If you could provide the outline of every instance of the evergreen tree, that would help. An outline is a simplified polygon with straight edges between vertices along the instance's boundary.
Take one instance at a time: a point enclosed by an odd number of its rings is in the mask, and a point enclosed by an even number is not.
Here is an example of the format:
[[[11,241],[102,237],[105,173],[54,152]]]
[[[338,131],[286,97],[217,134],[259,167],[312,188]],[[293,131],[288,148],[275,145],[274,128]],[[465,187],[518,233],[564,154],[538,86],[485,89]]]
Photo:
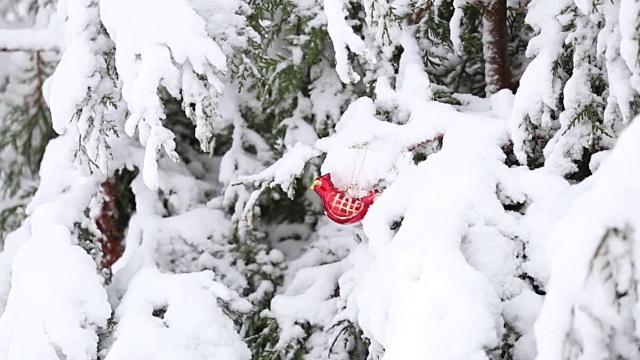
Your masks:
[[[624,166],[633,162],[635,127],[624,130],[637,114],[638,80],[638,7],[635,0],[601,2],[534,0],[531,4],[505,1],[321,0],[12,0],[0,5],[0,14],[7,24],[0,31],[0,51],[12,53],[10,67],[0,83],[0,237],[5,245],[0,255],[0,358],[13,359],[399,359],[553,359],[637,357],[635,254],[635,174]],[[327,173],[347,195],[358,197],[374,189],[381,191],[360,225],[337,225],[324,216],[321,200],[308,188],[315,176]],[[610,213],[611,205],[631,202]]]
[[[510,124],[516,154],[520,162],[534,167],[546,164],[568,178],[580,181],[591,174],[589,163],[593,154],[611,148],[620,132],[637,114],[638,92],[632,86],[631,78],[634,65],[625,61],[620,52],[624,37],[633,37],[637,29],[627,28],[623,36],[618,24],[624,23],[620,16],[620,2],[607,3],[603,2],[588,3],[565,1],[550,7],[545,1],[533,1],[528,17],[529,22],[541,32],[531,41],[528,52],[536,57],[523,75],[523,84],[515,100],[515,105]],[[546,21],[549,16],[554,17],[555,21]]]
[[[57,51],[50,49],[37,49],[33,52],[20,50],[34,50],[20,48],[20,42],[12,42],[6,47],[0,45],[0,50],[9,51],[2,54],[3,64],[7,72],[1,88],[0,113],[0,156],[3,165],[0,169],[0,238],[17,227],[24,214],[24,208],[33,194],[38,183],[38,169],[46,144],[54,136],[49,110],[41,93],[45,81],[52,73],[59,59]],[[41,3],[33,2],[9,2],[0,9],[0,21],[14,27],[22,23],[32,24],[36,29],[47,25],[47,18],[52,12],[50,3],[45,1]],[[18,36],[20,31],[11,29],[8,35],[12,37]]]

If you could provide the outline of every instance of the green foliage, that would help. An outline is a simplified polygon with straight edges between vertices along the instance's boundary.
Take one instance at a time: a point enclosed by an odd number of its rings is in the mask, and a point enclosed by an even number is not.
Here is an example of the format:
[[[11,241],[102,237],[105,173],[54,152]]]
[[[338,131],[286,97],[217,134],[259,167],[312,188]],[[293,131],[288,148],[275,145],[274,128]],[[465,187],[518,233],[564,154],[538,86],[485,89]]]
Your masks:
[[[119,215],[116,219],[116,227],[123,232],[128,226],[129,221],[136,208],[135,197],[130,186],[139,173],[138,169],[131,170],[124,168],[115,171],[113,177],[117,190],[118,196],[114,199],[118,214]]]
[[[306,187],[302,179],[298,178],[295,182],[294,189],[302,189],[302,191],[295,191],[293,199],[289,199],[286,193],[280,187],[270,188],[265,191],[265,197],[270,201],[265,201],[260,204],[261,221],[265,224],[298,223],[304,223],[309,211],[312,207],[305,194]]]
[[[182,158],[184,156],[188,153],[185,149],[191,149],[196,150],[200,146],[197,140],[193,135],[196,127],[187,119],[181,107],[181,102],[169,95],[165,88],[161,92],[161,97],[164,107],[164,112],[166,117],[163,124],[175,134],[177,150]]]
[[[483,6],[482,2],[468,2],[463,6],[464,18],[461,30],[461,38],[462,48],[458,54],[454,51],[450,38],[450,22],[454,12],[453,0],[443,0],[436,10],[433,6],[433,2],[429,2],[417,9],[410,20],[416,23],[419,41],[426,69],[433,82],[443,86],[456,93],[467,93],[482,97],[485,96],[484,61],[482,32]],[[524,22],[526,13],[524,9],[513,7],[508,8],[507,26],[509,30],[509,54],[511,71],[514,77],[514,82],[517,83],[527,63],[524,53],[532,32],[530,27]]]
[[[309,12],[303,13],[292,0],[251,0],[252,12],[248,19],[248,24],[261,37],[259,42],[252,42],[247,55],[248,63],[236,64],[240,87],[256,94],[260,104],[258,109],[244,109],[243,112],[249,126],[264,135],[271,144],[275,139],[268,134],[284,119],[290,116],[297,105],[298,93],[308,98],[311,83],[317,79],[312,70],[319,63],[332,61],[329,50],[331,43],[325,28],[312,25],[311,21],[315,19],[316,14]]]
[[[97,0],[93,0],[86,5],[86,11],[92,11],[94,16],[86,26],[84,34],[92,39],[92,45],[89,50],[97,57],[101,59],[103,63],[98,62],[93,76],[99,80],[98,84],[88,87],[85,96],[78,104],[70,122],[75,123],[79,131],[78,138],[78,146],[74,156],[82,165],[86,166],[89,172],[96,170],[108,171],[107,166],[108,161],[112,158],[110,141],[112,137],[119,137],[116,124],[121,115],[117,111],[121,101],[120,85],[115,65],[115,48],[98,16],[99,5]]]
[[[305,352],[304,343],[288,344],[286,348],[281,350],[274,349],[278,343],[280,329],[275,319],[268,315],[271,301],[275,294],[274,289],[282,285],[283,279],[282,273],[284,264],[276,263],[268,256],[268,247],[261,241],[265,238],[259,233],[254,231],[241,239],[236,239],[235,251],[240,255],[237,260],[239,269],[245,267],[248,285],[244,290],[243,295],[252,299],[254,306],[250,313],[241,318],[241,331],[252,353],[252,359],[259,360],[274,360],[295,359],[301,359]],[[270,284],[272,289],[256,296],[251,293],[259,290],[265,282]]]
[[[461,36],[462,47],[461,56],[461,60],[452,74],[449,81],[453,82],[453,89],[455,92],[468,93],[481,97],[485,96],[484,60],[482,34],[482,13],[483,9],[481,3],[469,2],[464,7],[464,12],[465,16]]]
[[[3,183],[2,192],[14,197],[20,189],[22,179],[36,176],[47,143],[55,134],[52,127],[49,110],[44,101],[41,89],[44,79],[52,73],[55,63],[48,62],[38,53],[26,54],[20,60],[23,65],[19,73],[14,73],[5,90],[0,96],[0,101],[3,105],[2,110],[3,119],[0,129],[0,149],[6,150],[10,148],[14,159],[7,155],[4,159],[9,162],[3,161],[2,176]]]
[[[343,349],[347,349],[347,354],[349,355],[349,359],[358,360],[363,360],[367,359],[369,354],[368,349],[371,342],[364,335],[361,329],[358,328],[354,323],[346,319],[337,322],[326,331],[330,331],[334,329],[338,330],[329,348],[328,355],[330,359],[337,344],[341,343]]]
[[[617,306],[620,307],[620,300],[626,296],[636,296],[633,294],[629,294],[624,290],[636,289],[638,285],[637,280],[634,276],[628,277],[618,277],[620,268],[633,262],[634,232],[633,226],[628,225],[621,227],[614,227],[607,229],[601,238],[594,252],[589,265],[588,275],[591,276],[599,275],[603,281],[612,283],[611,289],[615,291],[614,300]],[[620,283],[625,281],[629,283]]]
[[[636,230],[632,224],[624,223],[617,226],[608,228],[601,236],[590,260],[587,276],[584,282],[587,291],[594,287],[599,287],[599,302],[586,300],[581,304],[576,304],[572,310],[574,317],[578,313],[595,328],[606,329],[606,333],[601,334],[602,338],[602,348],[606,350],[607,357],[613,359],[629,359],[637,357],[637,350],[640,346],[640,340],[633,332],[635,325],[633,313],[638,300],[638,278],[632,273],[635,266],[634,255],[637,242],[636,235]],[[565,347],[579,356],[585,352],[580,336],[576,332],[576,326],[572,326],[564,339]],[[635,355],[630,355],[629,349],[634,349]]]
[[[427,70],[435,82],[442,85],[446,85],[447,77],[451,70],[447,66],[449,56],[446,55],[453,52],[450,35],[449,21],[453,14],[453,1],[443,1],[437,11],[433,11],[431,1],[416,11],[416,16],[411,20],[418,23],[418,28],[417,33],[421,36],[419,41],[423,52],[423,60]]]
[[[0,155],[2,162],[0,169],[0,239],[8,232],[16,228],[24,215],[24,208],[37,187],[38,170],[46,146],[49,140],[54,137],[55,133],[52,127],[49,110],[43,99],[41,88],[45,79],[53,72],[57,59],[56,54],[35,52],[30,54],[21,53],[14,56],[15,71],[12,72],[7,84],[0,96]]]
[[[454,93],[445,87],[440,87],[434,86],[432,90],[433,94],[433,99],[440,102],[456,106],[462,105],[462,102],[454,96]]]
[[[249,47],[229,57],[231,73],[240,91],[241,114],[247,128],[255,132],[277,154],[282,151],[283,121],[295,114],[312,125],[321,137],[331,133],[334,123],[318,117],[304,106],[311,98],[318,81],[326,78],[327,72],[334,72],[332,44],[323,21],[321,1],[304,2],[310,8],[300,8],[300,3],[292,0],[245,0],[252,10],[246,21],[260,39],[248,37]],[[260,215],[254,228],[244,229],[238,218],[238,204],[246,193],[234,193],[229,204],[224,205],[235,227],[222,256],[233,259],[231,266],[247,280],[239,292],[253,303],[253,310],[247,314],[237,314],[226,304],[221,304],[225,312],[235,320],[256,360],[302,359],[310,350],[307,341],[318,332],[329,338],[329,360],[333,352],[346,354],[353,359],[367,359],[369,343],[356,324],[344,319],[327,329],[305,323],[297,324],[305,334],[280,349],[280,327],[269,309],[274,295],[283,285],[284,264],[274,260],[267,239],[269,225],[301,224],[312,232],[321,213],[309,199],[306,192],[308,180],[296,179],[296,192],[291,200],[280,188],[266,189],[258,202]],[[399,24],[412,28],[417,37],[425,67],[433,83],[434,100],[453,105],[463,105],[455,93],[468,93],[483,96],[485,86],[482,35],[482,6],[476,2],[465,4],[461,54],[454,53],[450,39],[449,23],[453,14],[453,0],[444,0],[437,10],[430,3],[404,15],[389,7],[382,16],[383,42],[391,44],[391,27]],[[0,181],[7,181],[6,192],[13,197],[23,194],[27,200],[31,193],[23,190],[26,178],[34,178],[45,144],[53,135],[50,116],[39,94],[43,79],[51,73],[53,67],[25,72],[32,76],[24,81],[31,83],[39,97],[36,107],[26,103],[11,109],[8,127],[0,127],[0,149],[6,146],[25,158],[16,158],[15,166],[0,169]],[[101,140],[117,134],[110,118],[96,119],[102,112],[93,109],[113,109],[121,100],[110,94],[95,94],[89,91],[77,109],[75,119],[84,118],[88,120],[87,132],[80,134],[78,156],[84,157],[93,168],[101,166],[84,146],[95,131]],[[174,132],[181,159],[194,167],[205,167],[199,144],[194,135],[194,125],[185,114],[190,109],[161,90],[166,117],[164,125]],[[509,25],[512,66],[516,75],[524,65],[523,54],[527,37],[523,10],[510,8]],[[135,174],[124,171],[115,173],[115,181],[123,196],[115,200],[120,214],[116,219],[117,228],[124,231],[136,206],[129,186]],[[223,128],[215,128],[214,163],[233,146],[233,124],[223,122]],[[368,37],[362,2],[352,1],[346,5],[349,22],[357,36]],[[96,231],[79,225],[76,229],[81,245],[99,264],[101,250]],[[334,107],[343,109],[353,93],[370,93],[373,87],[365,85],[348,86],[337,83]],[[101,53],[107,64],[98,75],[118,87],[112,47],[106,47]],[[19,205],[0,213],[0,232],[16,225],[2,216],[7,211],[18,215]],[[367,77],[375,72],[353,56],[354,68]],[[397,71],[402,50],[398,46],[391,56],[390,67]],[[242,144],[240,150],[255,157],[260,150],[252,144]],[[172,195],[160,192],[158,196],[170,216],[174,215],[167,199]],[[429,149],[416,150],[416,161],[427,157]],[[219,191],[213,175],[203,180],[213,183],[211,192]],[[110,323],[100,341],[109,338],[114,325]],[[314,173],[317,163],[305,168],[305,176]],[[391,225],[394,232],[400,228],[402,219]],[[104,29],[98,24],[95,33],[105,35]],[[31,1],[37,7],[50,0]],[[216,196],[207,192],[202,203]],[[223,282],[225,273],[214,271]],[[103,148],[110,150],[107,141]]]
[[[504,325],[505,330],[502,337],[501,345],[491,350],[488,355],[490,359],[501,360],[514,360],[515,357],[513,353],[513,349],[516,341],[520,339],[522,335],[515,330],[514,326],[506,322]]]
[[[527,166],[531,169],[535,169],[544,166],[544,157],[543,150],[550,138],[549,136],[542,127],[532,122],[530,116],[526,115],[523,123],[531,137],[527,142],[528,151]]]
[[[1,239],[12,230],[17,228],[25,214],[24,212],[29,199],[32,197],[35,192],[35,186],[24,192],[18,197],[14,199],[14,203],[4,204],[0,210],[0,239]]]
[[[591,135],[589,143],[589,151],[594,152],[602,150],[600,147],[600,142],[603,136],[613,137],[611,130],[606,129],[603,123],[604,115],[604,104],[600,103],[587,103],[576,112],[572,118],[569,126],[565,132],[577,124],[586,121],[589,123],[591,130]]]
[[[18,192],[21,186],[20,180],[25,177],[31,177],[36,176],[41,159],[48,140],[53,137],[54,133],[50,123],[50,117],[48,109],[40,100],[32,101],[29,100],[21,106],[17,106],[9,110],[6,114],[4,127],[0,128],[0,148],[11,148],[21,155],[24,161],[24,166],[12,168],[5,174],[6,178],[2,190],[12,196]]]
[[[304,339],[299,339],[293,343],[288,344],[282,349],[277,349],[276,346],[280,338],[279,335],[280,329],[276,320],[271,317],[262,314],[262,312],[254,311],[248,317],[252,320],[247,322],[248,326],[246,329],[250,335],[245,340],[252,351],[252,359],[255,360],[301,360],[307,351],[304,343]]]
[[[526,9],[522,7],[508,7],[507,20],[507,26],[509,30],[509,52],[510,66],[514,77],[513,81],[517,84],[530,60],[525,57],[527,45],[533,34],[533,30],[525,21],[526,13]]]

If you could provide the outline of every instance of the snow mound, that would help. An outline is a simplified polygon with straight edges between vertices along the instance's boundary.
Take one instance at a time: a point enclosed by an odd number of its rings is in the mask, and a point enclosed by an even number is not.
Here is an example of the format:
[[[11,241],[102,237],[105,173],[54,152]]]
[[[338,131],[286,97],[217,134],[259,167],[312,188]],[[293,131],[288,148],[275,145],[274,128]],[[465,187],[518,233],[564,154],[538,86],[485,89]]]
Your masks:
[[[146,358],[162,360],[183,359],[218,359],[243,360],[251,358],[251,353],[235,330],[233,322],[224,312],[217,300],[221,300],[229,304],[236,311],[246,312],[252,307],[247,301],[239,298],[238,294],[213,280],[214,274],[209,271],[199,273],[179,274],[163,274],[153,267],[147,267],[140,270],[131,281],[129,288],[116,312],[117,325],[114,336],[115,341],[105,360],[130,360]]]

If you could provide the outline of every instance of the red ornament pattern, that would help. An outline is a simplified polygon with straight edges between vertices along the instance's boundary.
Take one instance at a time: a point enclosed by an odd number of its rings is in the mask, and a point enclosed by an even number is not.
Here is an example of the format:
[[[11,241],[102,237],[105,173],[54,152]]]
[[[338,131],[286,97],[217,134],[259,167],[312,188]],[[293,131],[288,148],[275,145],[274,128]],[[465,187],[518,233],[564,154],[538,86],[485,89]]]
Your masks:
[[[374,201],[379,194],[378,190],[373,190],[363,198],[357,198],[347,195],[345,191],[337,189],[331,180],[330,174],[326,174],[316,178],[311,187],[321,198],[322,200],[326,215],[332,220],[340,224],[347,224],[354,223],[363,219],[367,212],[369,207]]]

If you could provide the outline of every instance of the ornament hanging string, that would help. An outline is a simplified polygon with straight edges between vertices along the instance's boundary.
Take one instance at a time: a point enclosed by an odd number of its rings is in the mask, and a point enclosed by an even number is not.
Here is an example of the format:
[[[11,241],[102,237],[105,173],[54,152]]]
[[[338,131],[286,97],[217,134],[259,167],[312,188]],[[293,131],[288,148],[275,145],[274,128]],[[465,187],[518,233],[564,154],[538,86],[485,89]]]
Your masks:
[[[363,155],[358,168],[357,173],[356,172],[356,162],[354,162],[353,167],[352,175],[351,177],[350,184],[347,189],[347,193],[352,196],[354,196],[357,194],[354,194],[356,186],[358,179],[366,158],[367,152],[369,145],[369,141],[365,146]]]
[[[331,174],[327,173],[315,179],[310,188],[318,194],[321,198],[325,213],[330,219],[339,224],[349,224],[357,222],[364,218],[370,205],[372,205],[379,193],[376,189],[372,190],[363,196],[359,194],[354,194],[358,189],[356,185],[365,162],[367,154],[369,143],[367,142],[363,151],[362,146],[350,148],[355,150],[351,180],[346,190],[341,190],[336,187],[331,180]],[[358,164],[358,157],[362,152],[362,158]]]

